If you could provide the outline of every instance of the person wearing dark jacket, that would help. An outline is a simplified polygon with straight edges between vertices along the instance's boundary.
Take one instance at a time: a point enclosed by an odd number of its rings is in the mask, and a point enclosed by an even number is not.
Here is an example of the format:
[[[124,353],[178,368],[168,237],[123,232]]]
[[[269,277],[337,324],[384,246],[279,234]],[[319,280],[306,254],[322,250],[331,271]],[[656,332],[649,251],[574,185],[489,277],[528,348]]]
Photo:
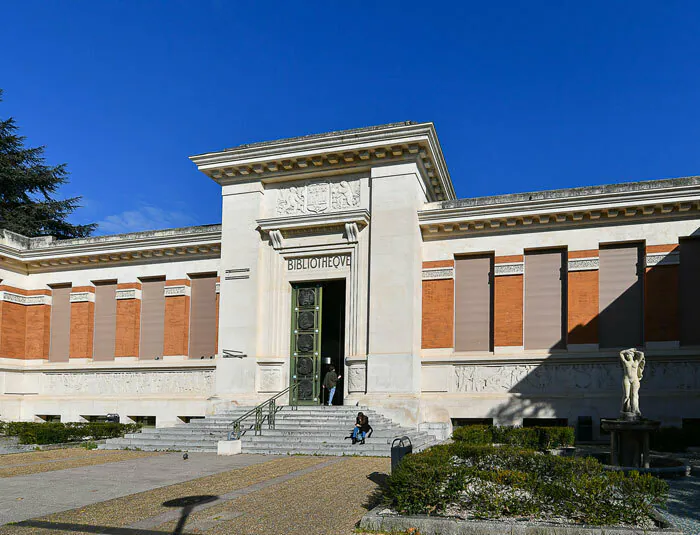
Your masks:
[[[355,426],[353,430],[352,437],[352,443],[355,444],[359,441],[360,444],[365,444],[365,439],[366,435],[371,429],[369,422],[368,417],[361,412],[359,412],[357,416]]]
[[[328,372],[325,375],[323,382],[323,388],[329,390],[328,402],[328,406],[332,406],[332,401],[336,390],[337,382],[343,377],[336,374],[334,366],[331,365]]]

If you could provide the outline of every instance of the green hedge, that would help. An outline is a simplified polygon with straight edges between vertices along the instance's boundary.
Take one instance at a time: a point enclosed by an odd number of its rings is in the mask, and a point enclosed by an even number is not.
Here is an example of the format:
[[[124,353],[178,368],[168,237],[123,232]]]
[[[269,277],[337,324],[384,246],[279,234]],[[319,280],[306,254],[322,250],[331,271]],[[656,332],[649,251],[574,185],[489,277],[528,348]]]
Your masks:
[[[20,444],[50,444],[63,443],[88,439],[96,440],[121,437],[128,433],[134,433],[142,427],[137,424],[126,424],[103,422],[75,423],[47,423],[25,422],[4,422],[0,431],[9,436],[18,436]]]
[[[453,434],[453,440],[467,444],[476,445],[504,444],[531,449],[544,450],[563,447],[574,446],[574,431],[572,427],[525,427],[472,425],[455,428]]]
[[[459,506],[472,518],[489,519],[524,516],[543,520],[564,517],[575,523],[598,525],[616,525],[621,524],[648,525],[652,506],[664,503],[668,487],[665,482],[649,475],[629,474],[603,471],[602,465],[592,458],[569,458],[542,454],[534,451],[511,447],[474,446],[457,442],[450,444],[437,446],[423,452],[405,457],[389,479],[388,494],[397,510],[406,514],[443,514],[448,506]]]

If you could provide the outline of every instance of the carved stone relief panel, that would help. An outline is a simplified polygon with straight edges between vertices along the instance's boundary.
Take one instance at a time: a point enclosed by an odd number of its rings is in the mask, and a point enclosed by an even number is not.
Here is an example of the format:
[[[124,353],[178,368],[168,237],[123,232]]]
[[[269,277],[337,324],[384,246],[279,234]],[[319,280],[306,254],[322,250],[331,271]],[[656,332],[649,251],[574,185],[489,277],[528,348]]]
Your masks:
[[[309,214],[317,214],[358,208],[360,204],[360,180],[342,180],[334,182],[324,181],[317,182],[309,181],[296,186],[279,189],[276,207],[276,215],[283,216]]]
[[[363,362],[362,364],[356,364],[349,367],[348,372],[348,388],[349,392],[365,392],[366,388],[366,366]]]
[[[259,366],[259,392],[278,392],[283,389],[282,382],[282,366]]]
[[[454,367],[454,383],[455,391],[461,393],[515,393],[540,395],[557,394],[566,394],[572,392],[594,392],[617,393],[622,382],[622,370],[617,362],[606,363],[546,364],[459,365]],[[654,362],[647,364],[643,387],[640,394],[643,398],[644,391],[655,390],[691,390],[700,389],[700,366],[693,362]]]
[[[103,372],[81,373],[53,373],[44,375],[42,394],[47,395],[101,395],[178,394],[209,395],[213,394],[214,380],[214,370],[192,370],[190,371],[136,372]]]

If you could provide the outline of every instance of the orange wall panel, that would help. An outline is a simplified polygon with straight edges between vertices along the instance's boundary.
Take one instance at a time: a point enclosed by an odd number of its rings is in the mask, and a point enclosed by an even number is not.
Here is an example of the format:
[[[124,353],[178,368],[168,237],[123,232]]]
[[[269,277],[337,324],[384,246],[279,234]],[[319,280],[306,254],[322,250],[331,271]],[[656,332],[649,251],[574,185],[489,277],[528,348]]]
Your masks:
[[[0,357],[19,359],[23,359],[25,355],[26,307],[20,304],[5,301],[0,304],[1,325],[0,342]]]
[[[435,268],[454,267],[454,260],[444,260],[440,261],[425,261],[421,264],[424,269],[429,268]]]
[[[589,271],[573,271],[568,273],[568,329],[567,344],[593,344],[598,343],[599,286],[599,278],[597,269]]]
[[[164,355],[188,355],[190,298],[189,296],[165,297],[165,310]]]
[[[116,328],[115,351],[115,357],[139,357],[140,330],[141,310],[141,299],[119,299],[116,305]],[[120,284],[117,289],[127,289]]]
[[[70,358],[92,358],[93,354],[94,322],[94,310],[95,302],[77,302],[71,303],[70,342],[70,350],[69,354]]]
[[[454,344],[454,279],[444,280],[425,280],[422,284],[422,348],[426,349],[433,348],[452,348]]]
[[[509,275],[494,277],[494,346],[523,346],[523,275]],[[514,263],[520,260],[507,260]],[[499,257],[503,259],[512,257]],[[515,256],[511,258],[523,258]]]
[[[48,359],[50,340],[50,330],[51,308],[49,305],[34,305],[26,307],[26,323],[25,356],[26,359]]]

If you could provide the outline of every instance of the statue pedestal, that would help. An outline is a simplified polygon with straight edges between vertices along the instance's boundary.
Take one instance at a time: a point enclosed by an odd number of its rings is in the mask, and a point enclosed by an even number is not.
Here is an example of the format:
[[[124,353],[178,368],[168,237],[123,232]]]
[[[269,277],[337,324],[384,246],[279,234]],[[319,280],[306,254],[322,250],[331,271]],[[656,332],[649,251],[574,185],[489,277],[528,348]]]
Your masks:
[[[625,418],[612,420],[604,419],[600,422],[603,429],[611,433],[611,465],[641,468],[650,468],[650,433],[656,431],[661,425],[661,421],[646,420],[642,419],[632,420]]]

